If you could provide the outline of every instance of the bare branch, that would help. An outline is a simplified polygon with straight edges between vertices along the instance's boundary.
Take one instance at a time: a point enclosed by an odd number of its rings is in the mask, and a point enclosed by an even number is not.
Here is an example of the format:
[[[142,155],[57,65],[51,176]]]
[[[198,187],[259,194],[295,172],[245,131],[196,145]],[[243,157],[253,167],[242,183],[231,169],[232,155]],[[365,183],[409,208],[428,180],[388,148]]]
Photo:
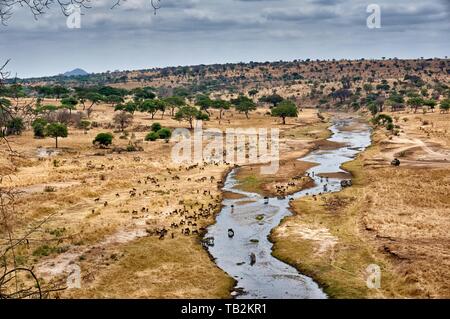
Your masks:
[[[92,0],[0,0],[0,23],[6,26],[7,20],[12,16],[14,7],[23,7],[28,8],[36,19],[47,11],[53,6],[58,6],[60,9],[63,15],[68,16],[71,14],[71,10],[73,5],[74,5],[88,9],[91,8],[90,4]],[[152,8],[153,8],[156,15],[156,11],[161,8],[161,0],[150,0]],[[127,1],[125,0],[113,0],[115,1],[111,8],[112,9],[120,5],[122,1]]]

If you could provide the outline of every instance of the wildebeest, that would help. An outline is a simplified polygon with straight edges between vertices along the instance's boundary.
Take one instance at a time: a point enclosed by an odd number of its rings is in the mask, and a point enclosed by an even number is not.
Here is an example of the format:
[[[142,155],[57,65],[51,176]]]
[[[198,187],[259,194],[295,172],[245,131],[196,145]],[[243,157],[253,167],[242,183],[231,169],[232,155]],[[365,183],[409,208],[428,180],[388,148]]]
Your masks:
[[[400,166],[400,159],[399,161],[396,157],[392,162],[391,160],[391,165],[396,166],[396,167]]]
[[[250,265],[253,266],[256,262],[256,255],[252,252],[250,255]]]

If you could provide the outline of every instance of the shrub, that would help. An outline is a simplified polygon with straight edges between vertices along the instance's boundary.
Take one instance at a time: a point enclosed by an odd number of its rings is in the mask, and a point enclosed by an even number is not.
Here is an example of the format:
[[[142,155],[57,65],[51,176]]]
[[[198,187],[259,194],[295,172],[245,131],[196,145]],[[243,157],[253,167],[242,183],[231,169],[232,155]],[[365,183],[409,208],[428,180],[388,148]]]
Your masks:
[[[126,150],[128,152],[135,152],[141,150],[134,144],[131,143],[127,145]]]
[[[15,117],[8,121],[6,126],[7,130],[7,134],[5,135],[20,135],[25,128],[25,126],[23,122],[23,119],[18,117]]]
[[[157,131],[157,135],[158,134],[160,139],[167,139],[171,137],[171,130],[167,128],[161,128],[161,129]]]
[[[99,133],[93,141],[93,144],[96,145],[104,146],[108,146],[112,144],[113,136],[111,133]]]
[[[158,133],[156,132],[150,132],[150,134],[149,132],[145,138],[146,141],[154,141],[158,139],[159,137]]]
[[[79,127],[80,129],[84,129],[85,131],[89,129],[91,125],[91,122],[87,120],[81,120],[79,123]]]
[[[45,136],[45,128],[47,124],[47,122],[46,120],[41,118],[37,118],[37,119],[33,121],[32,126],[35,138],[44,138]]]
[[[372,115],[376,115],[378,112],[378,107],[374,104],[372,103],[367,106]]]
[[[40,246],[32,252],[33,256],[49,256],[54,250],[54,248],[47,245],[44,245]]]
[[[372,123],[376,125],[380,125],[382,126],[386,125],[390,123],[393,123],[393,119],[389,115],[383,114],[379,114],[372,119]]]
[[[162,125],[160,123],[156,122],[152,124],[151,127],[151,131],[153,132],[157,132],[162,129]]]

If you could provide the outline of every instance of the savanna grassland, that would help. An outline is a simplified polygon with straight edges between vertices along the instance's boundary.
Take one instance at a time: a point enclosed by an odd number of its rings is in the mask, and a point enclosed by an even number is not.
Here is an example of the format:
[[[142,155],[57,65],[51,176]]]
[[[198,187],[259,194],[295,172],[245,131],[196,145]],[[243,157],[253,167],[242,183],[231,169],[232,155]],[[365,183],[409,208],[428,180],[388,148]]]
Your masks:
[[[172,129],[187,125],[169,117],[152,119],[144,113],[134,115],[133,123],[124,132],[116,131],[112,148],[97,148],[91,143],[98,133],[115,130],[110,125],[114,112],[109,105],[99,104],[89,117],[97,126],[88,130],[71,128],[67,138],[60,138],[58,150],[54,147],[55,142],[52,138],[39,139],[33,138],[33,132],[29,131],[7,139],[15,153],[2,158],[2,170],[10,168],[12,172],[3,182],[2,187],[10,187],[21,192],[15,204],[17,215],[14,226],[16,236],[21,236],[33,225],[46,221],[30,240],[17,248],[17,256],[23,264],[32,264],[43,282],[55,282],[63,285],[74,264],[81,267],[82,289],[69,289],[56,293],[61,298],[228,298],[235,282],[215,265],[200,242],[206,227],[214,222],[214,217],[221,207],[221,183],[231,166],[210,164],[178,166],[170,160],[173,143],[162,140],[144,141],[150,125],[155,122]],[[266,115],[264,110],[257,110],[248,118],[234,111],[225,112],[221,124],[215,119],[203,123],[204,128],[215,127],[278,127],[284,130],[311,125],[323,126],[315,110],[305,110],[302,117],[282,126],[278,120]],[[281,149],[301,148],[308,143],[299,139],[295,141],[282,141]],[[127,151],[128,145],[133,145],[138,151]],[[159,232],[164,229],[168,231],[162,239]],[[47,99],[45,103],[59,103]],[[190,234],[182,233],[188,227]]]
[[[234,165],[223,163],[176,164],[171,159],[175,142],[168,137],[177,128],[193,129],[201,120],[204,128],[280,128],[280,170],[274,175],[260,175],[259,165],[243,165],[238,171],[239,188],[266,196],[284,196],[312,186],[313,181],[303,174],[314,164],[297,160],[313,150],[334,148],[341,146],[327,141],[331,120],[336,116],[357,117],[373,127],[373,145],[344,167],[354,184],[338,193],[298,199],[291,203],[293,214],[272,231],[273,254],[315,280],[334,298],[441,298],[450,296],[450,238],[448,233],[450,208],[450,114],[449,63],[447,59],[387,60],[304,61],[197,66],[95,74],[79,77],[54,77],[34,79],[2,79],[0,87],[0,169],[2,202],[1,247],[10,256],[1,263],[6,268],[29,267],[42,284],[63,288],[76,267],[81,268],[81,289],[59,289],[49,297],[75,298],[230,298],[236,281],[218,268],[202,244],[203,235],[220,210],[223,197],[232,195],[221,190],[226,175]],[[365,268],[370,264],[380,265],[382,272],[381,289],[367,289]],[[400,160],[400,166],[390,165],[394,157]]]
[[[353,174],[353,186],[338,193],[319,196],[315,198],[303,198],[292,203],[293,216],[285,219],[271,236],[275,243],[274,255],[284,260],[317,279],[331,296],[339,298],[448,298],[450,294],[450,239],[449,235],[450,191],[450,134],[450,118],[448,114],[416,114],[406,112],[391,114],[399,131],[398,136],[393,136],[383,128],[376,128],[373,134],[373,145],[354,160],[343,167]],[[381,267],[381,289],[368,289],[365,283],[367,277],[366,266],[374,263]],[[398,158],[402,164],[398,168],[389,164],[393,158]]]

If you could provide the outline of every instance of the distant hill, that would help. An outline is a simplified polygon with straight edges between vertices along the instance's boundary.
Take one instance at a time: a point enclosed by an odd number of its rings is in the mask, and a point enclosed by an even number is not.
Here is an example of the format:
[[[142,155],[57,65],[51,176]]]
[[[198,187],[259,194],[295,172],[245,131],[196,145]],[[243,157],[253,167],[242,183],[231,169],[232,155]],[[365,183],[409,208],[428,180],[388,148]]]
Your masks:
[[[82,69],[78,68],[75,69],[64,73],[63,76],[68,76],[66,77],[75,76],[81,76],[88,75],[89,73]]]
[[[341,88],[343,79],[349,80],[362,90],[364,83],[374,83],[375,87],[383,81],[391,81],[390,85],[405,81],[412,77],[419,77],[424,83],[430,83],[436,80],[446,83],[450,72],[450,60],[437,58],[429,59],[404,59],[389,58],[378,60],[371,59],[345,60],[305,60],[262,62],[236,63],[184,66],[131,70],[97,73],[92,73],[82,76],[72,76],[76,70],[58,76],[22,79],[22,84],[27,85],[35,84],[42,85],[61,85],[75,87],[82,85],[93,86],[101,86],[110,85],[129,89],[145,86],[160,88],[168,94],[173,90],[177,89],[177,94],[186,94],[209,93],[219,91],[234,93],[254,89],[263,92],[267,90],[281,89],[288,87],[293,88],[285,96],[294,97],[300,97],[309,92],[312,86],[316,92],[323,92],[326,86],[336,89]],[[18,79],[10,79],[11,84]]]

